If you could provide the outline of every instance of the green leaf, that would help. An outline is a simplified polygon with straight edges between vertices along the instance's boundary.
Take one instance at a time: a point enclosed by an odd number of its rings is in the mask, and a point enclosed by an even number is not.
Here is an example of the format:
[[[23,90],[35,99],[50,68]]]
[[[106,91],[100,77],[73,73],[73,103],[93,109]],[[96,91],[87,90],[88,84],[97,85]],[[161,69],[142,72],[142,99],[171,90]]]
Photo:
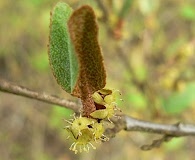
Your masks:
[[[164,100],[164,104],[163,106],[168,113],[180,113],[187,108],[195,101],[195,83],[191,83],[189,84],[188,84],[184,90],[180,92],[173,93],[169,98],[165,99]]]
[[[49,53],[49,57],[51,66],[53,70],[54,75],[57,80],[57,82],[61,85],[63,89],[70,93],[74,96],[81,98],[83,106],[83,115],[88,116],[96,109],[93,100],[91,96],[94,92],[101,89],[105,86],[106,82],[106,75],[103,63],[103,59],[100,47],[98,41],[98,27],[96,22],[96,18],[95,14],[93,10],[90,6],[83,6],[76,10],[71,14],[72,11],[70,7],[64,3],[60,2],[55,7],[52,13],[51,20],[50,30]]]
[[[55,7],[52,13],[51,20],[50,30],[49,53],[50,64],[52,68],[54,75],[57,80],[57,82],[61,85],[63,89],[75,96],[80,98],[85,97],[92,94],[96,91],[103,88],[105,84],[106,75],[103,63],[103,59],[97,37],[98,37],[98,27],[96,21],[96,17],[92,8],[88,6],[84,6],[74,11],[71,16],[72,10],[66,3],[59,2]],[[79,69],[77,68],[79,63]]]
[[[72,10],[66,3],[60,2],[55,6],[51,15],[50,24],[50,29],[49,50],[49,58],[51,67],[53,71],[53,73],[58,83],[63,89],[69,93],[72,93],[73,90],[75,85],[78,73],[78,64],[76,56],[74,53],[73,48],[71,45],[68,29],[67,24],[67,22],[72,12]]]

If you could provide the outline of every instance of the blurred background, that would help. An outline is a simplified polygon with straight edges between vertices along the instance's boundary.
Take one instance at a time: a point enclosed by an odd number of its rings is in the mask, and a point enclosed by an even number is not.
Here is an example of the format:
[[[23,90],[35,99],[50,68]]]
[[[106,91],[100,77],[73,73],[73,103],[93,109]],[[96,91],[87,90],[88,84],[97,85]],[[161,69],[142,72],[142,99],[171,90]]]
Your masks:
[[[173,124],[178,122],[195,123],[195,48],[195,0],[189,0],[83,0],[62,0],[75,9],[82,5],[87,4],[93,7],[96,14],[99,27],[99,39],[103,52],[105,65],[107,70],[107,87],[116,88],[121,91],[123,101],[118,103],[123,112],[134,117],[155,122],[168,123]],[[121,131],[116,137],[105,143],[98,145],[96,150],[92,150],[88,153],[84,153],[75,155],[69,148],[72,142],[66,139],[67,136],[63,128],[65,125],[63,118],[70,118],[72,111],[67,109],[26,98],[0,92],[0,155],[2,160],[72,160],[76,159],[81,160],[127,160],[131,159],[138,160],[146,159],[151,160],[186,160],[195,158],[195,138],[191,137],[181,138],[176,138],[156,149],[145,151],[140,150],[140,146],[151,143],[153,139],[159,138],[161,136],[142,133]],[[25,86],[33,90],[59,96],[73,101],[77,101],[58,86],[49,67],[47,51],[50,12],[58,0],[1,0],[0,5],[0,78]]]

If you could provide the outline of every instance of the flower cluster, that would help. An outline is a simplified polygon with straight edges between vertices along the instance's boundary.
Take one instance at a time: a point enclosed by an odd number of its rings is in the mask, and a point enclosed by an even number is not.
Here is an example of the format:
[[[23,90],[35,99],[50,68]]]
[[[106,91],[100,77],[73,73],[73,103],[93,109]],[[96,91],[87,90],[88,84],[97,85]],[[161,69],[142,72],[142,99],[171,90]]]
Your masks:
[[[70,121],[66,121],[71,125],[66,126],[65,128],[69,133],[69,134],[74,141],[75,142],[71,145],[70,150],[74,151],[76,155],[76,153],[84,151],[88,152],[90,147],[91,147],[96,150],[95,146],[93,146],[92,142],[98,142],[98,140],[107,141],[108,139],[104,134],[103,136],[104,129],[103,124],[98,122],[96,119],[89,118],[79,116],[81,117],[74,117],[74,119]]]
[[[104,126],[104,121],[102,120],[108,119],[111,123],[110,118],[115,115],[116,105],[116,97],[119,92],[116,90],[105,89],[101,89],[93,94],[92,97],[94,101],[96,107],[96,111],[95,111],[90,114],[91,118],[79,116],[80,117],[75,117],[69,121],[65,120],[65,121],[70,124],[64,128],[68,131],[68,132],[70,136],[74,141],[72,145],[70,146],[70,150],[74,151],[76,155],[76,153],[84,151],[88,152],[90,147],[94,149],[96,149],[94,145],[91,143],[96,142],[103,141],[107,141],[110,139],[103,134],[105,129]]]
[[[97,110],[91,113],[90,116],[94,118],[101,119],[107,119],[111,122],[110,118],[114,116],[115,116],[115,110],[118,110],[117,106],[116,99],[119,93],[119,91],[118,90],[102,89],[93,94],[92,97],[94,101],[96,106],[97,106]]]

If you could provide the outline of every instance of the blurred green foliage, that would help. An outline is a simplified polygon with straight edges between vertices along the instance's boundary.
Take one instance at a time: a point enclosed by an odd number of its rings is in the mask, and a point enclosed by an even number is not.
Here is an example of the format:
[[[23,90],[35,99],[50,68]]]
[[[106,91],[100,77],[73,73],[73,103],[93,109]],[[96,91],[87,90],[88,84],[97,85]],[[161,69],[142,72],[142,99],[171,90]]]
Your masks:
[[[62,129],[63,119],[69,119],[71,114],[72,115],[73,115],[73,111],[64,109],[64,108],[57,106],[53,105],[52,107],[52,111],[51,112],[49,124],[52,125],[50,126],[61,130]],[[60,124],[62,125],[59,125]]]
[[[195,20],[195,7],[190,5],[185,5],[181,8],[180,12],[181,16],[186,20]]]
[[[195,121],[195,96],[195,74],[194,70],[195,66],[195,20],[195,0],[141,0],[137,1],[129,0],[99,0],[95,1],[87,0],[80,1],[76,0],[63,0],[74,8],[87,4],[93,7],[98,18],[99,29],[99,38],[104,56],[104,60],[107,71],[107,86],[117,88],[122,92],[122,100],[119,105],[125,113],[135,117],[162,123],[174,123],[181,121],[192,123]],[[165,144],[161,147],[147,152],[140,151],[139,146],[152,141],[156,135],[149,136],[144,134],[130,132],[130,133],[120,132],[112,141],[103,144],[94,151],[87,154],[73,155],[68,149],[70,145],[66,138],[63,128],[63,119],[72,114],[69,110],[43,103],[2,93],[0,93],[0,125],[1,129],[0,136],[0,151],[1,159],[9,160],[10,159],[52,159],[65,159],[69,160],[74,159],[87,160],[92,159],[113,160],[122,159],[126,160],[130,157],[133,159],[161,159],[170,160],[174,159],[181,160],[193,159],[195,155],[194,153],[195,139],[189,138],[176,139]],[[0,24],[0,74],[1,78],[7,79],[41,92],[45,92],[76,101],[67,94],[57,85],[50,69],[47,57],[47,49],[49,30],[49,23],[50,11],[58,1],[42,0],[19,0],[16,2],[10,0],[0,1],[0,9],[1,13]]]
[[[49,55],[45,54],[45,50],[41,52],[36,54],[29,58],[29,61],[34,69],[42,71],[48,71],[49,65],[48,60],[48,56]]]
[[[184,138],[173,138],[170,142],[165,144],[166,150],[168,150],[170,152],[171,151],[175,151],[173,150],[177,151],[180,147],[182,147],[183,144],[184,146],[185,140]]]
[[[195,89],[195,83],[191,83],[191,84],[189,83],[182,91],[176,92],[171,94],[168,98],[164,99],[164,104],[165,110],[169,113],[182,113],[186,108],[187,107],[193,103],[195,98],[195,93],[194,95]]]

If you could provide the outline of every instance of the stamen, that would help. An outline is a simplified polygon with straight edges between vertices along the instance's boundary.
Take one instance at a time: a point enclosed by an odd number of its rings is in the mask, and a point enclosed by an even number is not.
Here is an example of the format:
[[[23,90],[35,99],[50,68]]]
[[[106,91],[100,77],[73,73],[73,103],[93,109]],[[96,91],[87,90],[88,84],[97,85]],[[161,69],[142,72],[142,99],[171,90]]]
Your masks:
[[[72,113],[74,114],[72,115],[75,121],[76,117],[76,113]]]
[[[102,135],[104,139],[104,141],[109,141],[109,137],[105,136],[107,135],[102,134]]]
[[[73,151],[77,152],[75,154],[79,151],[76,149],[76,148],[78,144],[78,143],[77,141],[73,147]]]
[[[62,129],[70,129],[70,126],[66,126]]]
[[[75,152],[76,155],[78,152],[78,150],[73,151]]]
[[[81,154],[82,151],[82,146],[81,144],[79,148],[81,148],[79,150]]]
[[[107,118],[110,123],[113,123],[110,119],[109,117]]]
[[[121,116],[117,116],[116,114],[113,114],[113,117],[115,117],[119,119],[121,119]]]
[[[116,106],[115,107],[114,105],[113,110],[116,111],[122,112],[121,109]]]
[[[81,136],[82,135],[82,131],[81,133],[80,129],[78,135]]]
[[[121,95],[123,94],[119,91],[121,90],[114,90],[114,93],[112,94],[116,94],[119,93],[117,94]]]
[[[88,144],[87,145],[87,150],[89,151],[90,148]]]
[[[85,148],[83,150],[87,152],[88,151],[86,147],[86,146],[85,144],[83,148]]]
[[[76,118],[77,120],[76,113],[74,113],[69,116],[74,117],[69,120],[74,121]]]
[[[75,145],[76,142],[73,142],[70,147],[69,149],[72,150],[74,145]]]
[[[113,102],[109,105],[112,105],[116,107],[117,105],[117,103],[115,102]]]
[[[95,143],[98,143],[97,138],[95,136],[94,139]]]
[[[93,149],[96,149],[95,145],[94,147],[92,143],[88,142],[88,144],[90,144]]]
[[[64,121],[72,125],[72,124],[73,123],[68,120],[64,119]]]

